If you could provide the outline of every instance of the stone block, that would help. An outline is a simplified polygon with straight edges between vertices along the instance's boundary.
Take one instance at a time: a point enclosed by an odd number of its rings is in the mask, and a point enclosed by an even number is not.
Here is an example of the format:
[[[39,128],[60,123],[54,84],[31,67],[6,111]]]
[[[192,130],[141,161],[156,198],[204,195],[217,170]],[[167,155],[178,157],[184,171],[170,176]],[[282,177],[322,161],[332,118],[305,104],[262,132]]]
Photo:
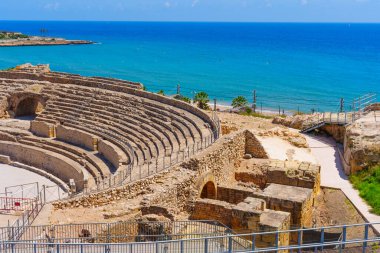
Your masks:
[[[123,164],[127,164],[129,163],[129,159],[121,149],[115,145],[108,141],[104,140],[100,140],[98,143],[98,150],[100,154],[104,156],[107,160],[111,162],[112,164],[116,169]]]
[[[38,121],[34,120],[35,121],[31,121],[30,130],[32,133],[38,136],[43,137],[51,138],[55,137],[55,126],[52,124],[47,123],[42,121]]]
[[[98,139],[95,135],[90,134],[83,131],[61,125],[56,126],[56,138],[63,141],[76,145],[87,148],[87,149],[97,151]]]

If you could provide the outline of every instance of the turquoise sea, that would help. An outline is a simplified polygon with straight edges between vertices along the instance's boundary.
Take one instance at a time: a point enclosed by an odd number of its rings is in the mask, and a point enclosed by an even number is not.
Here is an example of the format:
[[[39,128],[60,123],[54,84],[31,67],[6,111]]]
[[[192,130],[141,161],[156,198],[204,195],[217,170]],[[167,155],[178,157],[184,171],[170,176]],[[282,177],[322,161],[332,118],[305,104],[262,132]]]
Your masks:
[[[78,73],[84,75],[93,75],[119,78],[142,82],[151,91],[163,90],[168,94],[175,94],[177,83],[181,84],[181,92],[190,97],[196,92],[205,91],[220,104],[229,104],[234,97],[242,95],[251,100],[253,90],[257,91],[258,105],[267,108],[300,109],[304,111],[317,110],[337,110],[340,98],[344,97],[347,110],[351,104],[352,99],[368,92],[376,92],[380,95],[380,24],[314,24],[280,23],[182,23],[138,22],[62,22],[0,21],[0,30],[20,31],[27,34],[40,35],[41,28],[48,29],[46,36],[63,37],[69,39],[82,39],[96,41],[95,45],[27,47],[0,48],[0,69],[8,68],[23,63],[50,63],[52,70]]]

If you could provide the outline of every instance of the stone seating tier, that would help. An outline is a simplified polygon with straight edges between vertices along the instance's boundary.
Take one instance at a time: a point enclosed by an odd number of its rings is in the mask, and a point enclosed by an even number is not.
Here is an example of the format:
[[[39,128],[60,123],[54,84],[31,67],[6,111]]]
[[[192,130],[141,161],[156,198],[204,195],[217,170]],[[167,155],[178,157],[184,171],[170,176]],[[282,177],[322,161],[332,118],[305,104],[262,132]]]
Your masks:
[[[36,154],[45,151],[53,159],[63,159],[63,163],[57,163],[67,173],[62,176],[59,172],[61,168],[45,168],[43,164],[29,164],[32,166],[39,167],[59,177],[67,183],[71,176],[79,184],[79,188],[83,189],[85,181],[88,181],[89,187],[93,187],[96,181],[107,179],[110,175],[127,168],[128,164],[133,161],[134,168],[132,174],[140,173],[151,174],[153,163],[162,166],[178,158],[180,153],[183,157],[187,149],[198,150],[203,139],[215,134],[217,127],[210,116],[189,104],[142,90],[143,86],[139,83],[101,77],[83,77],[79,75],[56,72],[42,72],[32,69],[18,69],[14,71],[0,71],[0,104],[4,112],[1,117],[17,115],[18,105],[24,98],[38,99],[44,108],[32,122],[30,131],[32,135],[16,137],[9,139],[12,144],[8,143],[3,145],[32,154]],[[16,162],[25,162],[23,158],[15,155]],[[8,105],[10,100],[12,105]]]

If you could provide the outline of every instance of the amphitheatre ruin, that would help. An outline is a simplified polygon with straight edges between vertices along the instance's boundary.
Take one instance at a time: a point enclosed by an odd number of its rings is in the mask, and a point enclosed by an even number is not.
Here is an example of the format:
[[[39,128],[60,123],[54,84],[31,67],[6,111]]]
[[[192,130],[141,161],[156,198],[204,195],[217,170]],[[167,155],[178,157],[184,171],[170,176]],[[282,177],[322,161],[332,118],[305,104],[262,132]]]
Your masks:
[[[27,200],[24,198],[2,205],[18,222],[0,227],[0,241],[12,241],[14,248],[20,247],[19,252],[45,252],[50,247],[85,246],[108,244],[110,251],[66,251],[71,252],[229,252],[276,248],[276,252],[291,252],[289,248],[278,249],[291,245],[304,245],[305,250],[323,250],[321,238],[337,243],[324,246],[332,251],[345,249],[350,239],[379,238],[379,224],[368,225],[363,223],[380,221],[378,217],[366,215],[334,176],[341,178],[371,165],[380,163],[380,105],[373,103],[363,108],[359,117],[352,113],[323,115],[319,114],[270,119],[244,116],[227,112],[205,111],[183,101],[146,91],[141,83],[101,77],[90,77],[51,71],[49,66],[25,64],[6,71],[0,71],[0,162],[48,178],[61,193],[50,200],[45,186],[39,186],[36,196]],[[312,134],[308,136],[298,131],[307,129],[317,130],[318,134],[338,142],[338,146],[323,142]],[[369,241],[357,241],[356,246],[370,247]],[[336,159],[342,161],[341,172],[336,164]],[[329,149],[332,153],[319,153],[322,148]],[[324,164],[328,159],[332,159],[333,167]],[[354,222],[364,224],[349,228]],[[23,245],[13,244],[23,240]]]

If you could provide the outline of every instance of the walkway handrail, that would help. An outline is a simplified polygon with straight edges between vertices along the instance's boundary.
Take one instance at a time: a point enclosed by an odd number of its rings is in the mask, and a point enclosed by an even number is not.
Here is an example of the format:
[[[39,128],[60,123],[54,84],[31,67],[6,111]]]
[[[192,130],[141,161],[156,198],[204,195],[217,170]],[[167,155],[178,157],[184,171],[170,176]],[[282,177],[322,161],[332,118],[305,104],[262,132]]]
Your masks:
[[[265,232],[259,233],[250,233],[235,235],[230,234],[226,235],[210,236],[199,238],[184,239],[157,241],[121,243],[74,243],[70,242],[66,243],[43,243],[19,241],[6,241],[0,242],[0,248],[9,249],[16,252],[20,252],[24,249],[31,249],[37,252],[39,248],[44,247],[58,250],[67,248],[74,252],[86,248],[86,252],[126,252],[127,248],[129,253],[140,252],[151,252],[155,250],[159,252],[159,249],[163,247],[170,251],[170,249],[176,252],[197,252],[201,253],[218,252],[249,252],[253,253],[264,252],[277,252],[283,250],[311,249],[320,250],[330,246],[339,246],[339,249],[344,249],[347,245],[354,244],[360,244],[364,251],[367,248],[370,242],[380,242],[380,236],[369,236],[369,227],[378,223],[363,223],[365,224],[340,225],[316,228]],[[321,231],[320,239],[315,242],[303,242],[302,235],[304,231]],[[342,236],[331,241],[326,241],[324,237],[325,233],[329,228],[338,228],[342,230]],[[359,226],[364,228],[364,235],[357,238],[347,239],[347,229]],[[250,248],[236,248],[233,243],[233,238],[249,238],[252,243]],[[257,247],[255,242],[266,235],[271,235],[275,238],[274,242],[263,247]],[[281,245],[281,237],[283,233],[289,236],[290,233],[297,235],[298,241],[291,244]]]

